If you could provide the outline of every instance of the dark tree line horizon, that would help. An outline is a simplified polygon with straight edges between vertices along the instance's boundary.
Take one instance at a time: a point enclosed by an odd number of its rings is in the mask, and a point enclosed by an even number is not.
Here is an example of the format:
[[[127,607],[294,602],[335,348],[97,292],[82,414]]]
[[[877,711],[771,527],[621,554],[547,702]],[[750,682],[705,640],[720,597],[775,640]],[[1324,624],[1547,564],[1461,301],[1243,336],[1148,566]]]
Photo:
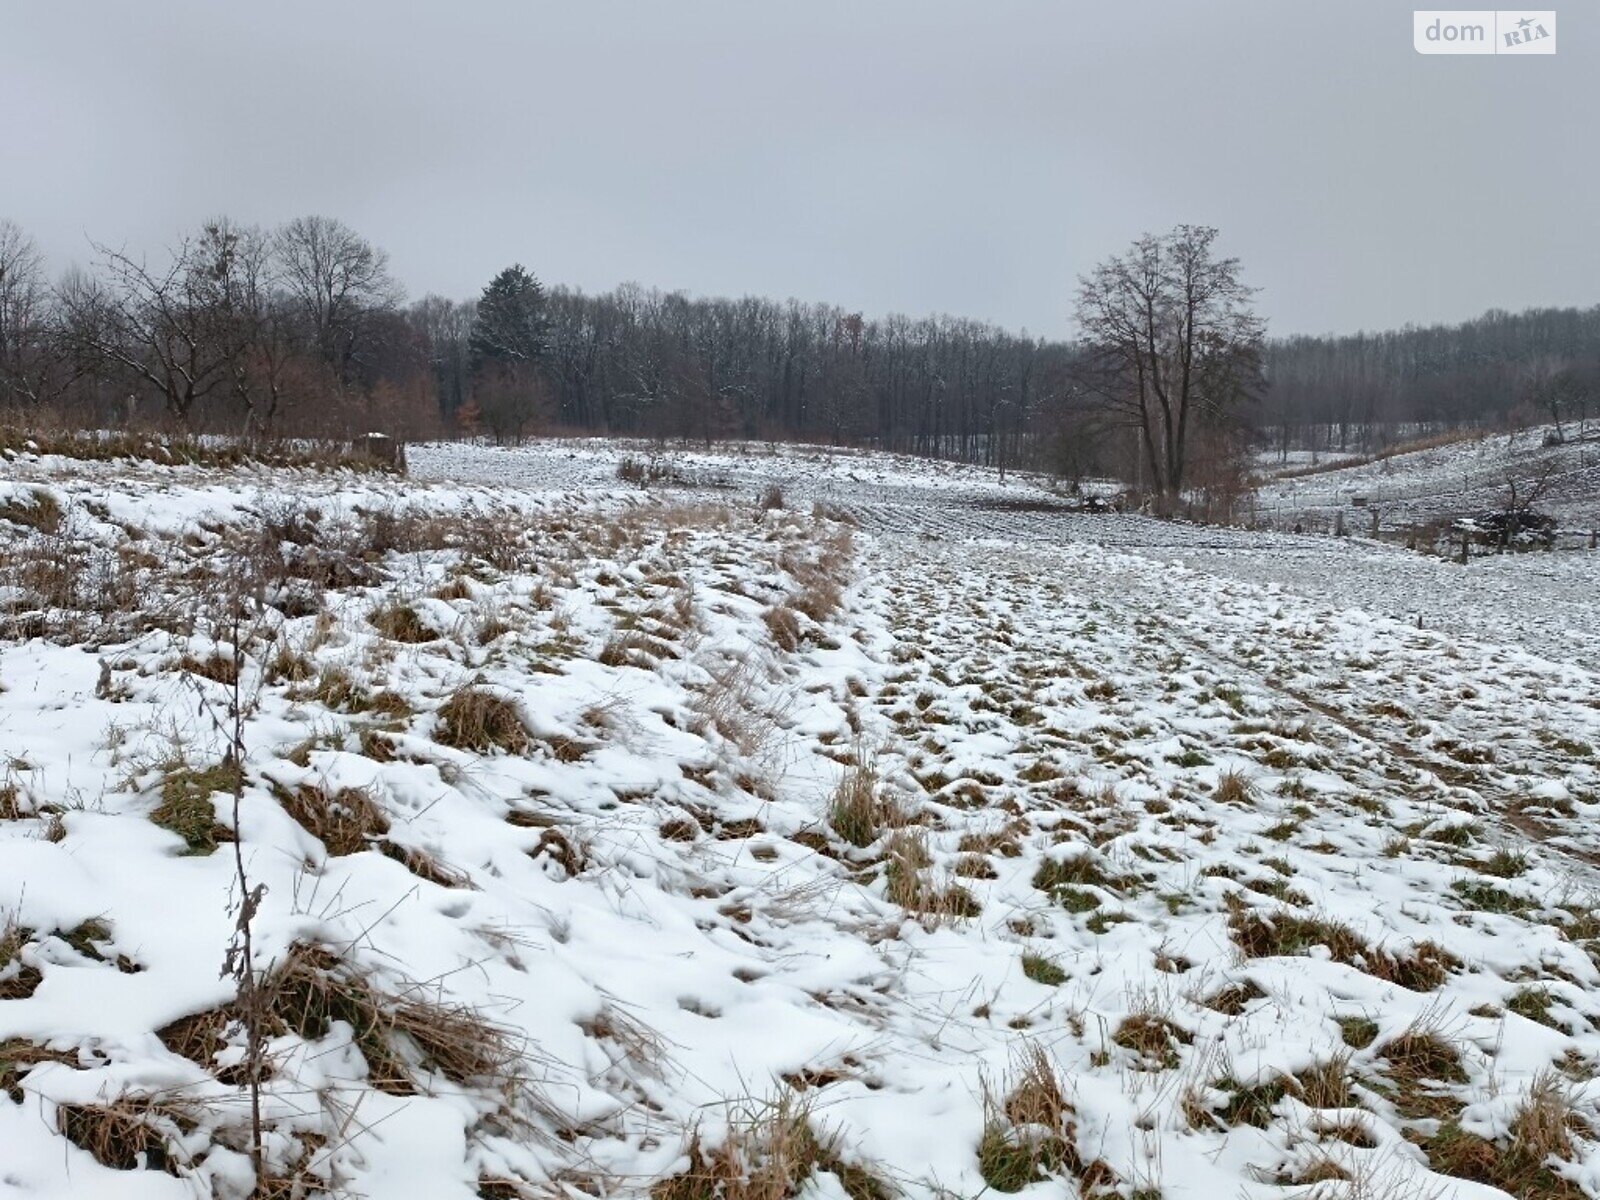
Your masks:
[[[1233,481],[1251,447],[1369,449],[1427,430],[1587,420],[1600,397],[1600,307],[1491,312],[1469,322],[1339,336],[1267,338],[1235,261],[1213,254],[1214,230],[1184,225],[1108,258],[1077,281],[1078,341],[1040,339],[953,315],[869,317],[830,303],[703,297],[627,284],[599,293],[541,284],[535,271],[510,265],[468,301],[428,295],[408,304],[383,250],[331,217],[301,217],[269,230],[216,218],[164,254],[144,258],[92,242],[93,263],[52,276],[30,237],[0,219],[0,420],[84,427],[138,426],[263,437],[345,438],[372,428],[411,438],[485,435],[505,442],[550,432],[634,435],[662,439],[782,438],[859,445],[1005,467],[1042,466],[1072,476],[1115,474],[1156,494]],[[1126,319],[1143,305],[1148,329]]]

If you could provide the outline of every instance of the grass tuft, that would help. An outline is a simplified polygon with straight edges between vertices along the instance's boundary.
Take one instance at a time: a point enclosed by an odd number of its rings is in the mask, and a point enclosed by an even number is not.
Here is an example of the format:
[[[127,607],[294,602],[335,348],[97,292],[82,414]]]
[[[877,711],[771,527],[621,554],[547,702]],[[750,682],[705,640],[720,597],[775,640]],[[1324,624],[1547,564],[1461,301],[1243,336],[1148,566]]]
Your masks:
[[[481,753],[489,753],[497,749],[516,754],[524,753],[530,746],[529,734],[516,704],[481,687],[467,686],[456,691],[438,710],[438,726],[434,736],[440,744]]]
[[[437,635],[424,621],[413,605],[395,602],[380,606],[369,614],[368,621],[382,636],[390,640],[408,644],[419,644],[436,640]]]
[[[1234,904],[1229,920],[1230,933],[1243,953],[1249,957],[1302,956],[1318,945],[1326,948],[1334,961],[1359,969],[1374,977],[1416,991],[1432,991],[1443,983],[1450,971],[1460,967],[1460,960],[1430,940],[1416,944],[1407,954],[1394,954],[1372,946],[1349,926],[1329,919],[1283,911],[1269,915]]]
[[[1024,975],[1031,980],[1047,986],[1058,986],[1066,981],[1069,975],[1051,958],[1026,951],[1021,957],[1021,964]]]
[[[1179,1047],[1193,1043],[1193,1036],[1169,1020],[1148,1012],[1141,1012],[1129,1016],[1121,1022],[1112,1036],[1113,1043],[1136,1053],[1142,1066],[1152,1069],[1174,1069],[1181,1061]]]
[[[708,1150],[697,1130],[689,1139],[686,1168],[657,1182],[650,1189],[651,1200],[787,1200],[819,1189],[810,1181],[819,1174],[832,1174],[850,1200],[892,1200],[897,1191],[884,1179],[860,1164],[844,1159],[839,1139],[818,1129],[808,1100],[786,1093],[773,1101],[746,1100],[730,1105],[727,1130],[720,1144]]]
[[[885,831],[903,825],[904,818],[896,805],[879,794],[878,779],[870,765],[847,767],[829,803],[829,821],[834,830],[848,843],[859,848],[864,848],[876,842]]]
[[[287,813],[309,833],[322,842],[332,857],[357,853],[367,849],[389,829],[389,822],[369,792],[359,788],[344,788],[331,792],[321,784],[305,784],[293,790],[275,786],[273,792]]]
[[[212,854],[219,844],[234,841],[233,831],[218,821],[213,797],[218,793],[231,795],[242,782],[242,773],[235,764],[224,762],[205,769],[198,769],[182,766],[169,771],[161,785],[161,802],[150,816],[154,823],[178,835],[185,842],[188,855]]]

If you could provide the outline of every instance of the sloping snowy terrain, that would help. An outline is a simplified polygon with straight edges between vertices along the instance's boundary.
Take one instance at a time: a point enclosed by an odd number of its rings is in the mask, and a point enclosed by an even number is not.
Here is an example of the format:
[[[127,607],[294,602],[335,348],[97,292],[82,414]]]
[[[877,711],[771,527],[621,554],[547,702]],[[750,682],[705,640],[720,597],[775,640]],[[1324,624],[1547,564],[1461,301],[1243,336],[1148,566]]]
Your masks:
[[[264,1194],[434,1198],[651,1194],[659,1199],[1022,1195],[1158,1197],[1600,1196],[1600,834],[1600,668],[1592,648],[1600,555],[1570,555],[1556,580],[1336,542],[1072,514],[1031,481],[905,460],[793,449],[661,455],[656,483],[624,485],[616,469],[641,447],[543,443],[522,448],[412,447],[413,479],[14,460],[0,492],[0,1198],[249,1196],[252,1182],[246,1015],[264,1036]],[[221,969],[237,930],[237,863],[265,891],[254,914],[255,1011]],[[242,772],[230,757],[234,697],[241,703]]]
[[[1587,531],[1600,527],[1600,441],[1592,427],[1571,426],[1564,445],[1545,444],[1554,427],[1537,427],[1512,434],[1491,435],[1342,466],[1337,455],[1329,456],[1325,469],[1306,474],[1307,464],[1295,461],[1276,478],[1272,462],[1262,464],[1266,480],[1257,497],[1258,512],[1282,527],[1303,521],[1309,527],[1342,508],[1352,531],[1365,531],[1371,512],[1378,512],[1383,528],[1396,528],[1505,507],[1511,502],[1513,484],[1520,502],[1537,492],[1537,508],[1555,517],[1566,530]],[[1350,509],[1354,496],[1367,500],[1366,510]]]

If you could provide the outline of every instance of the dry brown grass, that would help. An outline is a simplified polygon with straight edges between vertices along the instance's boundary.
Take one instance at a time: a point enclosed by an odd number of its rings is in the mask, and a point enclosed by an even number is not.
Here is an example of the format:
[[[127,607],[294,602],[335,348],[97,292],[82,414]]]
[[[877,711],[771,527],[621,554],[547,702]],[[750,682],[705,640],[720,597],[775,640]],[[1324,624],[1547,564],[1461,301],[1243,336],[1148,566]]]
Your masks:
[[[954,883],[941,884],[929,876],[932,859],[928,849],[926,835],[922,830],[900,829],[892,832],[884,851],[885,896],[889,901],[918,916],[927,924],[936,925],[976,917],[982,908],[976,899],[966,888]]]
[[[1212,797],[1219,803],[1245,807],[1251,806],[1254,802],[1256,794],[1254,786],[1244,774],[1230,770],[1221,774]]]
[[[1180,1047],[1193,1043],[1193,1036],[1171,1021],[1153,1012],[1135,1012],[1123,1020],[1112,1035],[1112,1041],[1117,1045],[1134,1052],[1141,1066],[1152,1069],[1174,1069],[1181,1062]]]
[[[778,605],[767,610],[763,615],[763,619],[772,637],[774,643],[781,651],[792,652],[798,649],[803,640],[803,633],[796,610],[788,605]]]
[[[402,845],[386,839],[378,843],[378,848],[385,857],[399,863],[418,878],[444,888],[476,890],[468,874],[449,865],[432,853],[416,847]]]
[[[859,848],[870,846],[887,831],[902,826],[905,822],[904,814],[896,803],[881,794],[877,774],[870,765],[857,765],[846,769],[833,793],[829,805],[829,821],[835,832],[848,843]]]
[[[13,1039],[0,1042],[0,1094],[6,1095],[15,1103],[22,1103],[24,1096],[22,1084],[28,1073],[36,1066],[47,1063],[75,1066],[78,1062],[77,1052],[56,1051],[27,1040]]]
[[[22,789],[14,774],[8,770],[7,777],[0,781],[0,820],[21,820],[33,815],[31,806],[24,808]]]
[[[157,1030],[156,1035],[168,1051],[214,1073],[221,1082],[238,1085],[246,1081],[247,1074],[243,1063],[220,1070],[215,1065],[216,1056],[231,1046],[243,1045],[243,1027],[232,1004],[184,1016]],[[263,1072],[263,1078],[270,1076],[270,1067]]]
[[[470,685],[458,689],[438,710],[438,726],[434,736],[440,744],[480,753],[489,753],[497,749],[516,754],[527,752],[531,740],[518,706],[512,701],[482,687]]]
[[[147,1097],[125,1097],[109,1103],[86,1105],[60,1105],[57,1110],[57,1124],[59,1132],[105,1167],[125,1171],[140,1169],[161,1170],[176,1175],[178,1167],[189,1162],[182,1148],[182,1131],[194,1124],[194,1115],[176,1104]]]
[[[1227,985],[1203,1001],[1206,1007],[1228,1016],[1237,1016],[1242,1014],[1251,1002],[1264,998],[1267,994],[1254,981],[1247,979],[1237,983]]]
[[[649,1192],[653,1200],[788,1200],[801,1194],[816,1173],[831,1172],[851,1200],[891,1200],[898,1192],[886,1181],[864,1167],[844,1160],[838,1139],[818,1130],[808,1101],[786,1093],[774,1101],[745,1100],[730,1105],[727,1133],[720,1144],[708,1150],[697,1131],[687,1147],[688,1165],[683,1171],[656,1182]]]
[[[1419,1023],[1377,1048],[1377,1055],[1387,1061],[1387,1076],[1404,1087],[1428,1081],[1459,1084],[1467,1082],[1467,1075],[1462,1065],[1460,1052],[1435,1030]]]
[[[421,644],[436,640],[438,636],[424,621],[414,605],[391,601],[373,610],[368,616],[368,621],[380,635],[390,640],[407,644]]]
[[[1577,1200],[1585,1194],[1579,1186],[1552,1170],[1551,1161],[1570,1163],[1577,1158],[1576,1136],[1592,1136],[1593,1131],[1574,1108],[1571,1090],[1552,1074],[1538,1076],[1514,1116],[1506,1137],[1493,1142],[1466,1131],[1454,1120],[1446,1121],[1436,1134],[1422,1143],[1430,1165],[1438,1173],[1491,1185],[1522,1200]]]
[[[820,578],[814,580],[792,595],[788,602],[789,606],[819,624],[825,621],[838,610],[842,602],[842,586],[832,579]]]
[[[389,821],[370,793],[360,788],[343,788],[331,791],[321,784],[309,783],[292,789],[274,785],[273,792],[287,813],[309,833],[323,843],[329,855],[340,856],[358,853],[372,847],[389,829]]]
[[[346,1022],[352,1031],[352,1042],[365,1058],[372,1086],[392,1094],[404,1095],[416,1092],[419,1071],[434,1070],[456,1084],[504,1087],[523,1084],[523,1045],[517,1035],[490,1022],[473,1009],[426,997],[418,987],[393,992],[380,989],[328,948],[301,943],[296,945],[262,983],[264,1006],[279,1029],[312,1040],[324,1038],[334,1022]]]
[[[183,838],[189,855],[211,854],[219,844],[233,842],[234,832],[217,820],[214,798],[217,794],[230,795],[242,782],[242,773],[236,765],[224,762],[205,769],[177,765],[168,771],[161,785],[161,803],[151,812],[151,821]]]
[[[0,1000],[25,999],[31,996],[43,979],[39,970],[23,962],[21,956],[24,947],[31,940],[31,931],[21,927],[11,918],[0,924]]]
[[[1014,1062],[1010,1085],[1001,1100],[986,1084],[984,1091],[984,1125],[976,1151],[979,1171],[990,1189],[1009,1194],[1054,1177],[1071,1176],[1078,1195],[1097,1198],[1117,1195],[1121,1180],[1103,1160],[1084,1161],[1076,1147],[1076,1115],[1055,1066],[1047,1052],[1037,1045],[1028,1045]]]
[[[680,655],[670,642],[636,629],[618,631],[608,639],[597,656],[597,661],[606,666],[619,667],[632,665],[646,669],[654,669],[661,661],[675,659]]]
[[[34,488],[27,493],[25,498],[12,498],[0,501],[0,519],[46,534],[52,534],[58,531],[63,521],[64,513],[54,494],[43,488]]]
[[[1469,441],[1480,441],[1489,435],[1486,430],[1450,430],[1405,441],[1372,453],[1339,454],[1320,464],[1311,464],[1270,472],[1273,478],[1287,480],[1340,471],[1401,456]]]
[[[393,467],[365,455],[352,454],[343,440],[246,440],[159,432],[78,428],[57,417],[15,421],[0,425],[0,450],[52,455],[83,461],[110,462],[124,460],[155,462],[159,464],[227,468],[250,464],[323,470],[344,470],[367,473],[393,473]]]
[[[219,651],[202,658],[187,654],[182,656],[178,664],[179,670],[230,687],[238,681],[238,662],[233,654],[225,654]]]
[[[296,701],[313,700],[332,710],[350,713],[365,712],[371,706],[371,692],[342,667],[330,664],[322,668],[313,679],[291,688],[288,694],[289,698]]]
[[[689,730],[701,737],[714,730],[747,756],[761,756],[768,750],[779,731],[779,714],[766,704],[763,697],[762,666],[754,654],[708,667],[706,682],[695,689],[690,701],[693,712]]]
[[[1300,956],[1317,946],[1326,947],[1334,961],[1356,968],[1376,978],[1416,991],[1434,991],[1460,964],[1459,959],[1430,940],[1419,943],[1401,955],[1371,945],[1349,926],[1329,919],[1285,911],[1274,912],[1270,916],[1234,903],[1228,925],[1235,942],[1247,957]]]

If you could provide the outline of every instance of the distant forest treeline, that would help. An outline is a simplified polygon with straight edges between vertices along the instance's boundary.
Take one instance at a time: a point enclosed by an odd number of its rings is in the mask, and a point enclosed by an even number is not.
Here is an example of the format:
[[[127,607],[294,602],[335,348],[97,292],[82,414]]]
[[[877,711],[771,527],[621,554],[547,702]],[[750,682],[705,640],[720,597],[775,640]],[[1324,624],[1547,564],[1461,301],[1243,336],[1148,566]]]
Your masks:
[[[336,220],[311,216],[268,230],[215,220],[168,252],[147,259],[95,245],[92,264],[53,275],[24,230],[0,220],[0,420],[100,427],[134,425],[266,436],[342,438],[373,427],[411,438],[482,433],[507,441],[557,429],[705,440],[744,436],[846,442],[991,464],[1049,466],[1071,473],[1136,474],[1141,450],[1123,411],[1083,374],[1087,356],[1078,345],[1023,336],[986,323],[947,316],[869,318],[827,303],[694,297],[627,284],[599,295],[542,284],[518,266],[499,273],[476,299],[427,296],[408,304],[382,250]],[[1465,324],[1346,336],[1271,338],[1261,345],[1262,385],[1226,416],[1229,444],[1371,448],[1411,429],[1585,419],[1600,412],[1600,307],[1489,314]]]
[[[1496,310],[1464,323],[1330,337],[1289,337],[1268,342],[1266,350],[1267,389],[1255,420],[1273,445],[1369,449],[1399,428],[1490,427],[1550,422],[1559,427],[1600,416],[1600,305],[1593,308],[1532,309],[1516,314]]]

